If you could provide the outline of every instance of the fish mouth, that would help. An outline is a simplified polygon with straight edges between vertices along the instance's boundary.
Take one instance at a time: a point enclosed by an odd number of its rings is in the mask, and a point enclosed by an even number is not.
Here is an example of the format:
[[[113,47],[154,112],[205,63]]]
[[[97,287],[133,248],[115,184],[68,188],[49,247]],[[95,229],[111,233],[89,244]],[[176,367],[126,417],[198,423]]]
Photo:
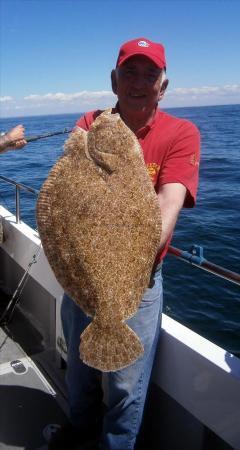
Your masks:
[[[118,113],[112,113],[112,109],[108,109],[104,111],[103,112],[100,116],[103,117],[103,116],[107,118],[108,122],[109,120],[113,122],[114,122],[118,120],[119,120],[120,116],[120,114]]]
[[[112,114],[111,111],[107,110],[108,111],[104,111],[96,120],[93,124],[94,125],[95,123],[95,129],[96,129],[100,130],[114,127],[116,122],[120,120],[121,118],[119,113],[116,113]],[[98,121],[98,118],[102,117],[101,121]]]

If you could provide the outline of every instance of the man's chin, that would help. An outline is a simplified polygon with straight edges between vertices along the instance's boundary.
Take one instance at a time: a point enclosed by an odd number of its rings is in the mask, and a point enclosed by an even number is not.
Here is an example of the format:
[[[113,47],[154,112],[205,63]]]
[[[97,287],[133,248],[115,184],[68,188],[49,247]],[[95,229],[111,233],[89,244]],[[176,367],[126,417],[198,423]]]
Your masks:
[[[144,105],[146,104],[142,104],[139,102],[128,102],[128,104],[127,104],[123,107],[129,110],[129,111],[133,111],[141,113],[144,113],[149,110],[149,106]]]

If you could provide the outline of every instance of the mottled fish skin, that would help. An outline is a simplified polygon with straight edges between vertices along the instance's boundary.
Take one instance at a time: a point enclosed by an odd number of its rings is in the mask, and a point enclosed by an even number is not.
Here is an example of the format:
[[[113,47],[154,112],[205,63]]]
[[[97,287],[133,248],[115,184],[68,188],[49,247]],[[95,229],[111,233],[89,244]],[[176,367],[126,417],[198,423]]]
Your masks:
[[[108,111],[101,114],[92,125],[89,132],[79,129],[70,136],[65,145],[65,154],[54,166],[42,187],[37,204],[37,222],[44,250],[51,266],[64,289],[86,313],[95,319],[81,334],[80,356],[86,364],[104,371],[117,370],[130,364],[141,355],[144,349],[138,337],[124,322],[136,312],[143,294],[149,283],[150,276],[161,238],[161,216],[158,200],[145,166],[141,148],[135,136],[118,115]]]

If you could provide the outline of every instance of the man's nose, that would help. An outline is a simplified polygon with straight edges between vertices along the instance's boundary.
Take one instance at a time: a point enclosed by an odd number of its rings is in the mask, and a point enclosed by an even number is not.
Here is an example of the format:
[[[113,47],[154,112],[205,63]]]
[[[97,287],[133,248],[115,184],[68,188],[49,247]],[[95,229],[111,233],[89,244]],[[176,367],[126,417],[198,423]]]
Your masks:
[[[137,74],[135,78],[134,77],[134,81],[133,83],[135,87],[139,89],[145,86],[146,84],[146,80],[144,76],[140,74]]]

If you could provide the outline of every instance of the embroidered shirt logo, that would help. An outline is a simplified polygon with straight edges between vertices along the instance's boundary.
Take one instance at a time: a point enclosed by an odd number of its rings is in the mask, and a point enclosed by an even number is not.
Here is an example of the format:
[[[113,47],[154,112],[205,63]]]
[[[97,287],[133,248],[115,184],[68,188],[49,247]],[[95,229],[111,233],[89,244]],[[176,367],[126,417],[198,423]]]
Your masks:
[[[139,41],[137,45],[141,47],[149,47],[149,43],[148,43],[145,41]]]
[[[160,169],[160,166],[158,164],[154,163],[148,163],[147,166],[147,170],[150,177],[152,181],[155,181],[155,177],[156,177]]]
[[[194,152],[194,154],[191,154],[190,159],[190,164],[194,166],[198,166],[199,164],[198,159],[197,161],[197,156]]]

